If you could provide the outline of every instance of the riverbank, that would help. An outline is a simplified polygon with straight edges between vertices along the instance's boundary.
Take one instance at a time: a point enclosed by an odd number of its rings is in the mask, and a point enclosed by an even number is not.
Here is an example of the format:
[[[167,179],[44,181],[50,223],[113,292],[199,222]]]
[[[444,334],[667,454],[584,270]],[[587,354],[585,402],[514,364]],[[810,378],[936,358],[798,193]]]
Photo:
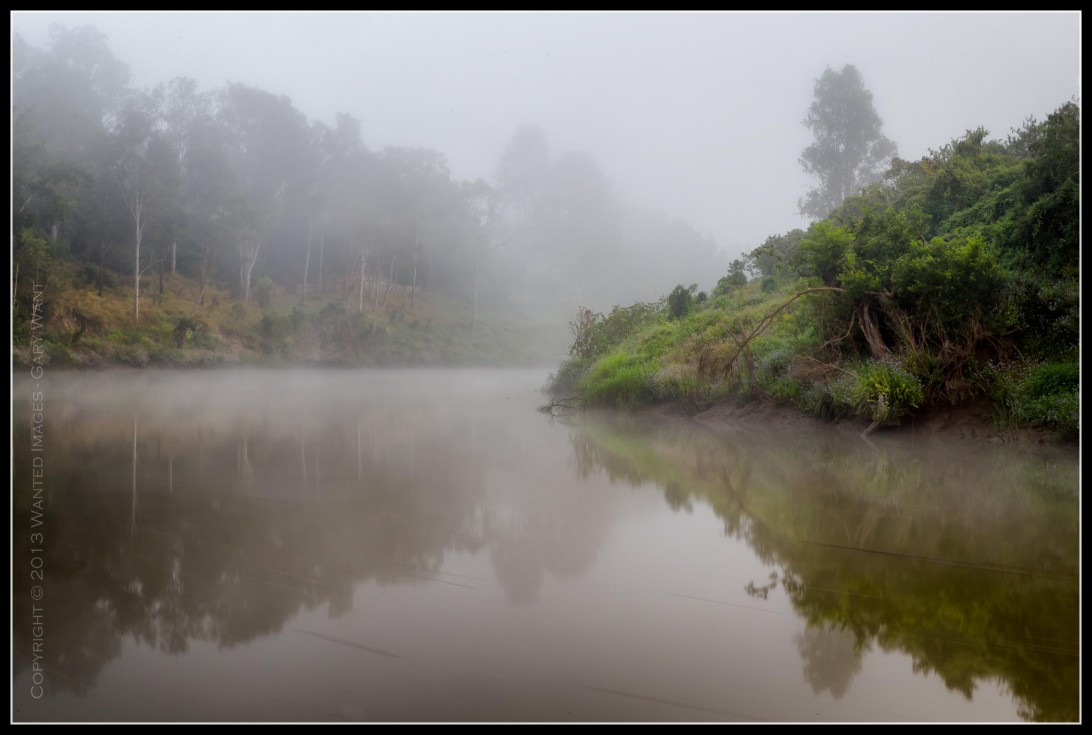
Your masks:
[[[567,340],[563,317],[550,313],[517,313],[495,307],[476,310],[447,294],[392,287],[381,305],[376,301],[363,305],[348,299],[345,292],[329,289],[302,297],[278,291],[247,302],[216,286],[208,286],[203,294],[196,283],[180,275],[165,276],[161,291],[148,283],[137,320],[130,290],[113,281],[99,292],[74,266],[58,265],[51,286],[45,290],[33,319],[16,320],[13,330],[12,363],[15,371],[34,364],[53,369],[168,368],[268,367],[531,366],[556,362]]]
[[[914,436],[933,439],[1027,446],[1046,445],[1079,448],[1079,435],[1071,437],[1061,433],[1039,428],[1006,426],[995,418],[995,407],[989,400],[980,399],[954,407],[934,406],[921,414],[905,417],[898,425],[882,426],[870,434],[869,438],[893,436],[902,437]],[[650,407],[646,410],[653,415],[686,418],[718,430],[745,430],[760,425],[776,425],[808,431],[827,431],[861,435],[870,425],[866,420],[852,417],[833,420],[828,420],[808,415],[787,404],[754,399],[734,398],[701,405],[685,400],[677,400]]]

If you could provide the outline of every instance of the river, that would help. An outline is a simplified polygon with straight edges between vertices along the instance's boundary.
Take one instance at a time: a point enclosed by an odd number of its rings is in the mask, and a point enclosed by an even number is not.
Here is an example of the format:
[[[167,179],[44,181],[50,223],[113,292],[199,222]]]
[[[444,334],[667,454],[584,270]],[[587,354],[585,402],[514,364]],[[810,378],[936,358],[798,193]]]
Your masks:
[[[537,412],[546,373],[532,370],[243,370],[54,372],[13,381],[13,721],[712,722],[968,722],[1073,721],[1079,720],[1079,461],[1075,450],[887,437],[881,431],[869,442],[835,432],[763,425],[712,428],[692,421],[592,411],[556,420]]]

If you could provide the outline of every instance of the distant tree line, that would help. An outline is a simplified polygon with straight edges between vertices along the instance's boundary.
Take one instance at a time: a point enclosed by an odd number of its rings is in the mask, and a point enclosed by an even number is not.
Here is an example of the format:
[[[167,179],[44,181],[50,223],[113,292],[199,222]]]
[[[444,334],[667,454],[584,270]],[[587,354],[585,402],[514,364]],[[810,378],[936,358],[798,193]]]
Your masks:
[[[340,113],[333,125],[309,120],[286,97],[238,83],[204,92],[193,79],[177,78],[148,89],[131,88],[127,66],[114,57],[102,34],[93,28],[55,26],[47,49],[34,48],[16,34],[12,49],[13,280],[16,309],[27,307],[31,283],[46,280],[53,262],[78,263],[94,289],[129,287],[137,322],[143,295],[163,289],[164,278],[177,272],[200,284],[192,311],[199,313],[207,284],[229,286],[243,300],[253,300],[261,278],[300,293],[337,287],[355,310],[382,308],[391,287],[437,292],[461,301],[524,309],[537,305],[611,304],[668,288],[685,271],[718,272],[722,266],[714,243],[683,222],[622,204],[593,160],[580,154],[552,155],[542,130],[529,126],[519,128],[498,165],[496,184],[453,180],[441,152],[396,146],[373,152],[363,142],[361,121]]]

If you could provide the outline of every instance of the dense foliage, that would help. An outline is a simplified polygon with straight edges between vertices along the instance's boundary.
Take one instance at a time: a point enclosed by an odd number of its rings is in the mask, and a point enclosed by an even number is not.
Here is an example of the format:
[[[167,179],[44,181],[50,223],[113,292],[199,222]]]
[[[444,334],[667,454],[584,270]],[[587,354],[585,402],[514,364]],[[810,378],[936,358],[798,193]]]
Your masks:
[[[683,377],[670,384],[698,402],[734,393],[789,401],[808,412],[826,416],[854,415],[888,424],[937,404],[950,405],[978,398],[993,399],[998,421],[1046,427],[1074,435],[1078,429],[1079,377],[1079,107],[1070,101],[1040,122],[1030,119],[1004,141],[990,140],[985,129],[973,130],[915,163],[896,159],[882,180],[862,189],[809,228],[771,237],[744,257],[754,280],[748,283],[736,265],[720,282],[713,298],[668,326],[666,316],[627,333],[599,351],[610,356],[609,364],[588,364],[580,378],[563,369],[580,392],[608,403],[635,403],[635,397],[677,395],[656,387],[667,376]],[[625,364],[631,380],[645,378],[649,389],[613,395],[603,380]],[[635,374],[631,361],[639,357],[645,369]]]

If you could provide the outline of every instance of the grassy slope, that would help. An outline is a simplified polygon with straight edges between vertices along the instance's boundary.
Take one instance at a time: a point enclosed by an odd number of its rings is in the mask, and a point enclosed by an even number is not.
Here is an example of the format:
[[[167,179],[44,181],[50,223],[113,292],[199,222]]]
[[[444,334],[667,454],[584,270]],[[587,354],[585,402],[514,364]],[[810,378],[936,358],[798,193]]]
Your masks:
[[[749,343],[747,352],[740,352],[736,340],[751,333],[761,320],[791,299],[798,287],[787,283],[766,292],[756,280],[739,289],[696,306],[686,317],[670,321],[660,313],[600,354],[588,359],[569,359],[553,376],[551,388],[554,395],[577,395],[593,405],[633,408],[677,401],[698,409],[728,402],[758,400],[790,406],[810,416],[826,419],[847,418],[890,425],[900,423],[903,418],[952,409],[953,403],[926,389],[927,376],[916,375],[911,362],[899,354],[882,363],[866,357],[838,359],[821,351],[816,329],[816,313],[824,307],[822,293],[797,299],[775,316],[770,325]],[[1060,368],[1068,374],[1075,365],[1030,363],[1005,366],[979,365],[974,375],[973,398],[993,402],[992,419],[997,428],[1038,427],[1057,432],[1064,438],[1074,438],[1079,430],[1077,386],[1061,380],[1042,388]],[[900,393],[909,396],[895,411],[890,397]]]
[[[198,288],[196,283],[180,275],[166,277],[163,295],[159,294],[158,279],[145,278],[142,290],[140,321],[134,322],[132,288],[127,284],[108,287],[100,297],[93,284],[82,282],[74,265],[56,265],[45,293],[45,348],[51,364],[79,366],[126,365],[135,366],[158,365],[185,366],[242,364],[437,365],[526,365],[553,362],[564,336],[559,327],[545,319],[522,319],[483,310],[472,332],[472,312],[466,305],[432,294],[418,292],[413,305],[407,292],[393,289],[384,308],[367,299],[363,314],[358,312],[358,301],[338,292],[310,295],[304,301],[293,295],[274,297],[266,308],[237,299],[221,288],[210,286],[181,347],[175,330],[181,320],[190,318]],[[14,325],[13,359],[16,365],[27,364],[30,354],[26,325]]]

